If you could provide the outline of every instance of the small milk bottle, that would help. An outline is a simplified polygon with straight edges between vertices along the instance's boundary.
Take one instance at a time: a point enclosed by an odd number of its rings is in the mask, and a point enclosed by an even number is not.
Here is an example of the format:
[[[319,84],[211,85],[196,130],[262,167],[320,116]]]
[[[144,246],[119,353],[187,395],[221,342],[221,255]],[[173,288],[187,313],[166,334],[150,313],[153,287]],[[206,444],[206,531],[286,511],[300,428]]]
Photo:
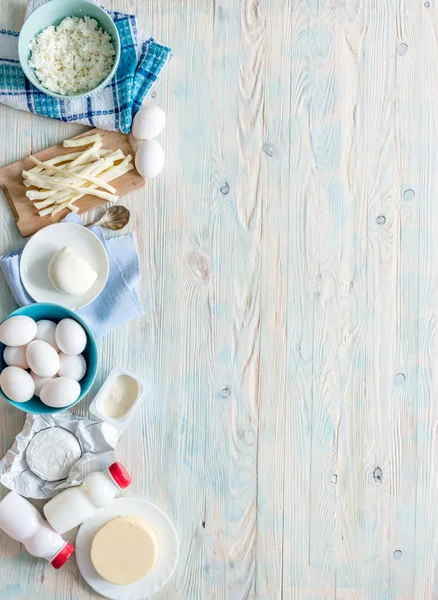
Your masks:
[[[74,552],[74,547],[53,530],[33,505],[15,492],[11,491],[0,503],[0,527],[7,535],[23,544],[28,552],[34,556],[46,559],[56,569],[61,568]]]
[[[130,476],[122,465],[116,462],[109,466],[106,471],[92,473],[86,476],[81,485],[65,490],[50,500],[44,507],[44,513],[51,527],[58,533],[63,533],[79,525],[94,514],[98,509],[110,503],[121,490],[127,488],[131,482]]]

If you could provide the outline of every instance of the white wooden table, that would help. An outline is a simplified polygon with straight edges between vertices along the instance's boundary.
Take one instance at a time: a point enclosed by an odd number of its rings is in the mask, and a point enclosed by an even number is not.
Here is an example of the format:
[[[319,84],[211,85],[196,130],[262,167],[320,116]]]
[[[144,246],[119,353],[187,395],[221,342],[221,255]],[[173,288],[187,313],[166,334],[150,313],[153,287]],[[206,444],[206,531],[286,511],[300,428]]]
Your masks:
[[[438,0],[332,0],[115,0],[106,6],[138,13],[142,28],[173,48],[175,57],[156,89],[156,102],[166,110],[169,124],[160,138],[168,159],[163,174],[126,202],[133,214],[131,229],[137,233],[143,276],[139,291],[147,316],[111,334],[100,343],[101,367],[93,394],[114,364],[131,369],[152,382],[153,398],[124,435],[117,453],[133,473],[132,495],[146,497],[163,508],[176,523],[181,542],[181,558],[174,578],[155,598],[162,600],[437,600],[438,452]],[[97,598],[82,579],[73,561],[59,573],[28,555],[19,544],[0,534],[0,599],[71,600]],[[82,129],[0,107],[0,162],[1,166],[77,133]],[[2,403],[0,413],[0,449],[4,455],[24,422],[23,414]],[[2,253],[22,243],[5,201],[0,203]],[[24,0],[3,0],[0,5],[0,26],[18,29],[24,15]],[[0,280],[1,319],[15,307],[4,280]],[[76,411],[87,415],[88,399]]]

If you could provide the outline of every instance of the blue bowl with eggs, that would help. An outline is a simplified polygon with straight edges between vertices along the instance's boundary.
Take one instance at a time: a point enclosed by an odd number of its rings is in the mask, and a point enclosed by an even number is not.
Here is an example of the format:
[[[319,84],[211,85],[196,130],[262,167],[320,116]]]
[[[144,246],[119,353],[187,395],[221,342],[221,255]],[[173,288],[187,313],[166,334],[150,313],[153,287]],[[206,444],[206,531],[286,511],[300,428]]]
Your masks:
[[[68,318],[75,320],[84,328],[87,336],[87,344],[82,354],[87,364],[87,370],[85,375],[79,383],[81,388],[80,394],[77,400],[73,403],[65,407],[59,408],[55,408],[45,405],[37,396],[33,396],[28,402],[17,402],[10,400],[0,389],[0,396],[6,400],[11,405],[24,412],[35,414],[55,414],[69,409],[73,406],[79,403],[90,390],[96,376],[98,367],[98,354],[96,341],[92,332],[85,322],[74,312],[57,304],[43,303],[36,303],[18,309],[9,315],[5,320],[15,316],[26,316],[32,318],[35,322],[44,319],[53,321],[57,323],[62,320]],[[0,342],[0,372],[7,366],[2,355],[6,346]]]

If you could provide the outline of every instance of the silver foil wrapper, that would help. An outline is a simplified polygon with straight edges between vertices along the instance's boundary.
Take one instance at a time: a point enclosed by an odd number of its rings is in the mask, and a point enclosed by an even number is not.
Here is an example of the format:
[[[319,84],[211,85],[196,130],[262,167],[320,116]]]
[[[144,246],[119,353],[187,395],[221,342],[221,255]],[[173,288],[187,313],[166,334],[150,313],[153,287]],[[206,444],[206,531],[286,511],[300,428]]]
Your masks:
[[[121,432],[109,423],[93,421],[87,418],[74,415],[67,411],[53,415],[40,415],[28,414],[22,431],[17,435],[14,444],[0,462],[0,483],[10,489],[27,498],[42,499],[52,498],[62,490],[81,483],[85,475],[95,471],[102,471],[115,461],[115,448]],[[60,427],[72,433],[78,441],[83,454],[70,470],[67,478],[62,480],[50,482],[42,480],[29,469],[26,459],[26,449],[34,435],[40,431],[52,427]]]

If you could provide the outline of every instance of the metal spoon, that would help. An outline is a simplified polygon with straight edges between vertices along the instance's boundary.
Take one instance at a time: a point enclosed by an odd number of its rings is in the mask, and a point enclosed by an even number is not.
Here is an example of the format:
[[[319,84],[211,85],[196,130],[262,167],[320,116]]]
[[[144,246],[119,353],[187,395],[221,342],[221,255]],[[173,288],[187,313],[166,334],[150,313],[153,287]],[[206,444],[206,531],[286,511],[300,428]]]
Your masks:
[[[94,223],[87,226],[90,227],[93,225],[104,227],[113,230],[120,230],[124,228],[128,223],[130,219],[130,211],[126,207],[119,205],[115,205],[117,206],[112,206],[106,210],[100,219]]]

